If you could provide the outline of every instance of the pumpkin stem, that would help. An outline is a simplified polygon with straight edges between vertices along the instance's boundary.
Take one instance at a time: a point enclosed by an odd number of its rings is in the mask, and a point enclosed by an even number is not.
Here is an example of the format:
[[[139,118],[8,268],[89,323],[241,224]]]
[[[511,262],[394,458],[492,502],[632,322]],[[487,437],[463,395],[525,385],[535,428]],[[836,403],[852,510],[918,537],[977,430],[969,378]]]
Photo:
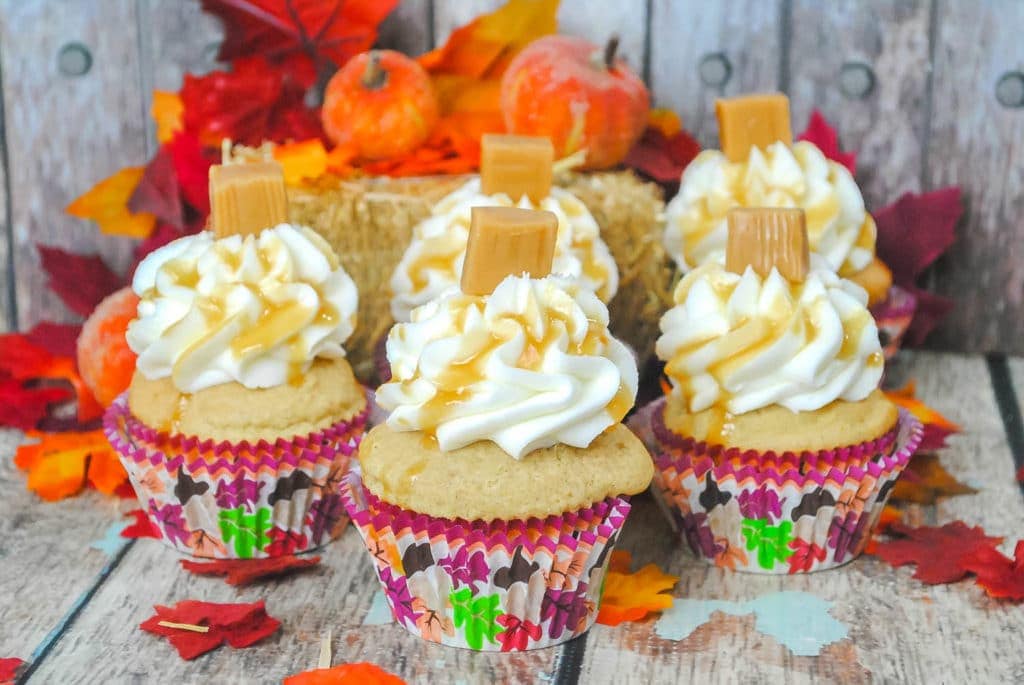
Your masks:
[[[387,82],[387,74],[386,70],[382,69],[380,64],[381,56],[379,51],[374,50],[369,53],[367,64],[361,79],[362,84],[366,89],[375,90],[380,88]]]
[[[606,70],[612,70],[614,67],[614,63],[619,45],[620,39],[619,35],[613,34],[609,39],[604,49],[603,56],[603,64]]]

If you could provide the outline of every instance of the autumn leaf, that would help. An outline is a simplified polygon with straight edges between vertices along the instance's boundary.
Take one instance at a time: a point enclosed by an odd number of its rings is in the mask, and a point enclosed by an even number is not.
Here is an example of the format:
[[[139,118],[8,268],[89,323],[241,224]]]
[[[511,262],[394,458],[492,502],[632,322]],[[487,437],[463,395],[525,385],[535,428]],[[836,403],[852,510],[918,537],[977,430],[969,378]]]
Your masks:
[[[248,647],[270,636],[280,628],[280,621],[268,615],[263,600],[250,604],[225,604],[186,600],[177,603],[174,607],[154,606],[156,614],[139,625],[143,630],[167,638],[183,659],[190,660],[226,643],[235,648]]]
[[[891,495],[893,500],[912,502],[920,504],[934,504],[941,497],[976,493],[977,490],[960,482],[945,470],[937,454],[919,452],[913,456],[906,469],[896,482]]]
[[[916,398],[916,383],[912,380],[906,383],[902,388],[884,393],[895,404],[905,409],[923,423],[924,431],[920,449],[927,450],[939,449],[946,446],[945,439],[948,435],[962,431],[960,426],[950,421],[945,417]]]
[[[15,682],[18,671],[26,662],[19,658],[0,658],[0,685],[5,685]]]
[[[75,390],[78,401],[78,422],[83,425],[102,415],[103,409],[97,402],[82,380],[75,366],[75,361],[68,357],[56,357],[47,350],[30,342],[27,336],[22,334],[2,334],[0,338],[0,373],[20,382],[40,380],[62,380],[68,382]]]
[[[322,141],[319,138],[305,141],[274,146],[273,153],[274,158],[282,167],[286,183],[290,185],[296,185],[305,179],[316,179],[326,172],[328,164],[328,156]]]
[[[162,144],[169,141],[177,133],[182,130],[184,106],[178,93],[158,90],[154,90],[150,113],[157,127],[156,136],[158,142]]]
[[[77,354],[77,340],[81,330],[81,325],[75,324],[59,324],[46,321],[38,322],[30,331],[25,334],[26,339],[32,344],[45,349],[53,355],[71,358]]]
[[[155,224],[155,216],[144,213],[132,213],[128,208],[129,199],[142,178],[145,167],[126,167],[100,182],[74,201],[66,208],[66,212],[76,217],[96,221],[102,233],[138,238],[144,238],[150,234]]]
[[[881,541],[879,536],[885,534],[894,524],[902,522],[903,518],[903,511],[886,503],[871,536],[865,547],[864,554],[877,555],[877,549],[878,545]]]
[[[614,551],[604,582],[604,587],[597,622],[606,625],[615,626],[625,621],[639,621],[652,612],[664,610],[673,604],[673,596],[664,592],[670,592],[678,581],[679,577],[663,573],[655,564],[650,564],[631,574],[631,555],[624,551]]]
[[[105,297],[121,287],[124,282],[96,255],[81,255],[68,252],[60,248],[40,245],[37,244],[41,265],[49,278],[47,285],[64,303],[74,313],[86,318]]]
[[[960,559],[960,566],[975,575],[977,584],[983,588],[990,597],[1019,601],[1024,600],[1024,539],[1016,544],[1013,559],[1008,558],[992,546],[978,546]]]
[[[293,554],[265,559],[242,559],[220,560],[208,562],[198,562],[190,560],[181,560],[181,564],[184,569],[196,575],[223,575],[227,584],[236,586],[245,585],[267,578],[283,576],[315,566],[320,562],[320,556],[304,557],[300,558]]]
[[[979,548],[995,546],[1002,542],[1002,538],[987,536],[981,527],[970,527],[958,520],[939,527],[926,527],[912,528],[900,523],[892,524],[889,532],[900,539],[879,542],[875,553],[879,558],[895,567],[912,564],[917,566],[913,577],[927,584],[941,584],[954,582],[963,578],[969,572],[963,565],[969,559],[974,558]]]
[[[47,501],[55,501],[79,493],[87,484],[106,494],[112,494],[127,481],[127,474],[109,444],[102,430],[84,432],[44,433],[33,431],[26,432],[28,438],[39,441],[17,447],[14,461],[17,466],[28,473],[27,488]]]
[[[184,209],[170,145],[162,145],[146,167],[141,180],[135,189],[128,203],[130,210],[136,212],[146,212],[154,215],[161,224],[167,224],[180,228],[185,224]]]
[[[210,208],[208,189],[208,176],[210,167],[219,160],[218,154],[209,152],[203,149],[198,138],[193,134],[182,132],[175,135],[166,145],[171,157],[177,182],[183,198],[202,218],[209,214]],[[192,227],[201,231],[202,225]],[[191,233],[195,230],[186,230],[185,233]]]
[[[652,108],[648,114],[648,126],[658,130],[665,138],[670,138],[678,133],[682,130],[682,121],[678,114],[672,110],[667,108]]]
[[[120,534],[123,538],[135,539],[140,538],[153,538],[160,539],[162,535],[158,527],[153,523],[144,510],[140,508],[132,510],[126,513],[124,517],[131,517],[135,521],[123,529]]]
[[[626,167],[635,169],[660,184],[678,184],[684,169],[700,151],[700,146],[687,132],[680,130],[668,137],[658,125],[649,124],[640,139],[629,152],[623,162]]]
[[[287,677],[283,680],[283,685],[405,685],[405,681],[373,664],[366,662],[340,664],[331,668],[315,669]]]
[[[799,136],[798,140],[811,142],[821,150],[825,157],[847,168],[853,175],[856,171],[856,153],[841,151],[837,132],[817,109],[813,109],[806,130]]]

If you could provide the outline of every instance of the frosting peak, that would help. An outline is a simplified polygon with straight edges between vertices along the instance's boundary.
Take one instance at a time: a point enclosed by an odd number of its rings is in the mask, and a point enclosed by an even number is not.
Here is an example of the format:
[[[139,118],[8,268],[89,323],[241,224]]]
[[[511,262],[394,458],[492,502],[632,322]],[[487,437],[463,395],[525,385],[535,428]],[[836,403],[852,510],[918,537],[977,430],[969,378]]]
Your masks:
[[[824,259],[830,268],[847,277],[869,266],[874,257],[876,232],[874,220],[866,211],[863,196],[847,168],[826,158],[818,147],[802,140],[790,147],[778,141],[764,149],[752,147],[747,161],[732,163],[718,150],[702,151],[684,171],[679,192],[666,209],[667,224],[664,236],[665,247],[682,269],[689,270],[724,254],[727,234],[727,212],[734,207],[797,207],[805,209],[810,250]]]
[[[552,272],[575,278],[607,303],[617,291],[619,275],[616,264],[600,235],[597,223],[584,204],[567,190],[552,188],[549,196],[536,205],[525,194],[517,205],[506,194],[484,195],[479,178],[470,181],[444,198],[434,207],[432,215],[414,227],[412,240],[391,278],[390,285],[393,295],[391,302],[392,316],[399,322],[409,321],[411,310],[433,299],[460,281],[468,237],[472,206],[499,206],[547,210],[558,217],[558,228]]]
[[[867,308],[867,296],[863,289],[825,269],[813,269],[803,283],[791,284],[774,269],[763,279],[750,267],[741,275],[726,271],[719,262],[711,262],[685,275],[674,293],[675,306],[662,317],[656,351],[665,364],[674,392],[681,394],[689,411],[695,413],[716,405],[735,415],[776,404],[796,412],[816,410],[838,399],[856,402],[868,396],[878,386],[884,366],[876,325]]]
[[[250,388],[264,388],[285,384],[308,370],[315,357],[339,358],[344,356],[343,344],[354,330],[357,301],[356,287],[327,243],[311,229],[282,224],[255,235],[216,238],[209,232],[183,237],[151,253],[137,268],[131,287],[141,298],[136,319],[130,323],[126,340],[138,356],[137,369],[148,379],[171,377],[178,390],[190,393],[221,383],[236,382]]]
[[[468,296],[454,288],[412,312],[412,322],[395,325],[387,340],[387,353],[392,369],[392,381],[378,388],[377,401],[391,412],[387,425],[396,430],[421,430],[435,435],[442,450],[453,450],[481,440],[491,440],[517,460],[531,451],[559,443],[586,448],[604,430],[620,421],[634,402],[638,378],[636,363],[628,349],[608,332],[608,310],[593,292],[567,279],[554,276],[538,279],[509,276],[487,297]]]

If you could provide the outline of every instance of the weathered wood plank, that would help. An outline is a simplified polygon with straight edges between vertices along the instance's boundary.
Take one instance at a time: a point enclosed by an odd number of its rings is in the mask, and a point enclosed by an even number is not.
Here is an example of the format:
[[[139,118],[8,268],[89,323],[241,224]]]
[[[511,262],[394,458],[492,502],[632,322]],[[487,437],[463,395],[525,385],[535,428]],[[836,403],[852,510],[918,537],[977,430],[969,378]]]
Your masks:
[[[4,124],[2,93],[2,87],[0,87],[0,223],[0,293],[0,332],[6,332],[16,327],[15,279],[12,249],[13,245],[13,232],[9,219],[8,211],[7,180],[8,176],[6,142],[6,128]],[[0,74],[0,82],[2,82],[2,74]]]
[[[1010,368],[1013,385],[1018,403],[1024,411],[1024,358],[1017,357],[1008,359],[1008,363]]]
[[[223,28],[217,18],[203,11],[198,0],[170,2],[163,0],[139,0],[138,15],[141,78],[148,148],[149,153],[155,152],[155,125],[148,114],[152,105],[152,90],[178,91],[181,86],[184,73],[200,75],[219,67],[216,55],[223,37]]]
[[[709,622],[678,643],[655,635],[653,620],[626,629],[597,626],[590,632],[580,682],[733,682],[740,672],[746,682],[1005,682],[1019,678],[1024,662],[1015,645],[1024,626],[1024,615],[1015,607],[990,600],[972,583],[927,587],[911,579],[912,569],[895,570],[868,556],[840,569],[805,576],[769,577],[726,572],[695,561],[670,534],[653,505],[639,498],[621,546],[632,550],[636,564],[653,562],[683,577],[674,595],[692,599],[746,600],[781,591],[807,592],[833,603],[832,615],[846,626],[850,637],[824,648],[818,657],[795,657],[786,647],[753,629],[753,619],[714,614]],[[1024,504],[1012,478],[1011,461],[982,358],[917,352],[904,358],[902,372],[917,380],[920,397],[965,427],[962,434],[952,437],[942,460],[952,472],[983,491],[977,495],[946,500],[935,509],[939,523],[958,517],[1016,539],[1024,522]]]
[[[780,26],[783,4],[780,0],[741,0],[725,3],[709,3],[698,0],[653,0],[650,27],[650,82],[656,105],[671,108],[681,115],[685,127],[706,147],[718,147],[717,125],[714,114],[714,100],[719,97],[759,91],[773,91],[780,88]]]
[[[431,7],[430,0],[401,0],[400,4],[385,20],[380,26],[377,45],[381,47],[397,50],[413,57],[430,50],[433,46],[432,38]]]
[[[793,1],[789,49],[790,76],[789,91],[795,131],[802,130],[814,108],[818,109],[838,128],[844,148],[858,151],[858,180],[870,208],[884,206],[904,192],[921,190],[922,156],[926,138],[925,116],[929,70],[928,26],[931,4],[929,0],[900,1],[882,0],[833,2],[825,4],[811,0]]]
[[[618,53],[636,73],[643,76],[646,59],[645,48],[647,24],[647,4],[643,2],[622,2],[618,0],[562,0],[559,7],[558,18],[559,33],[583,37],[598,45],[604,45],[613,33],[620,38]]]
[[[0,654],[28,660],[84,592],[91,588],[109,558],[103,551],[90,548],[90,543],[103,538],[109,526],[118,519],[116,500],[91,493],[57,503],[45,503],[25,489],[26,477],[13,463],[15,448],[23,439],[20,431],[4,429],[0,431],[0,626]]]
[[[321,637],[332,630],[334,663],[365,661],[375,662],[411,683],[464,683],[533,682],[550,680],[556,666],[557,648],[515,655],[485,654],[439,646],[421,639],[392,624],[363,626],[363,621],[379,586],[357,532],[350,527],[342,537],[322,551],[323,560],[317,570],[237,591],[216,578],[191,576],[179,567],[178,555],[155,540],[139,540],[38,670],[40,682],[86,683],[97,682],[153,682],[279,683],[284,676],[316,666]],[[222,649],[191,662],[182,662],[167,643],[139,630],[137,625],[151,615],[153,604],[168,605],[187,598],[226,602],[266,600],[269,613],[283,621],[282,629],[267,641],[247,650]]]
[[[1006,107],[996,100],[996,84],[1006,73],[1019,72],[1024,61],[1024,44],[1020,39],[1020,27],[1024,25],[1024,4],[1005,0],[986,3],[969,3],[939,0],[937,5],[930,131],[926,158],[925,189],[957,184],[964,187],[967,212],[951,255],[941,260],[934,273],[937,291],[957,298],[956,308],[930,339],[934,346],[969,351],[999,350],[1011,354],[1024,354],[1024,184],[1024,107]]]
[[[45,287],[45,277],[39,266],[35,242],[54,245],[84,253],[100,252],[115,270],[125,270],[131,259],[132,241],[101,235],[93,224],[64,215],[64,206],[98,181],[125,166],[141,164],[146,160],[145,119],[138,63],[137,6],[132,0],[112,0],[100,3],[70,2],[24,3],[7,0],[0,5],[0,44],[9,168],[16,171],[10,175],[10,210],[13,226],[19,325],[25,329],[41,319],[70,320],[74,318]],[[79,77],[62,72],[60,64],[69,73],[88,69]]]

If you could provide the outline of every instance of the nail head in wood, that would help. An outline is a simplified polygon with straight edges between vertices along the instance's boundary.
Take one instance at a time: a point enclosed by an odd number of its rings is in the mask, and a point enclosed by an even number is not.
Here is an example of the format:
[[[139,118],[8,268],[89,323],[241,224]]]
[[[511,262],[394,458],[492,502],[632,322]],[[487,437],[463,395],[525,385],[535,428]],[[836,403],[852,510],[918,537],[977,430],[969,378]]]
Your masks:
[[[76,42],[66,44],[60,48],[57,58],[57,63],[59,71],[66,76],[76,77],[85,75],[90,71],[93,61],[91,53],[85,45]]]
[[[998,80],[996,86],[996,99],[1002,106],[1010,108],[1019,108],[1024,107],[1024,73],[1017,71],[1004,73]]]
[[[489,295],[506,276],[528,274],[533,278],[542,278],[551,273],[558,220],[552,212],[503,207],[474,207],[471,211],[471,223],[461,280],[461,290],[468,295]]]
[[[698,67],[699,76],[702,83],[707,86],[718,88],[725,86],[731,77],[732,71],[732,66],[730,61],[724,53],[719,52],[705,55],[701,60]]]
[[[774,266],[782,276],[792,282],[801,282],[805,280],[809,267],[809,251],[805,215],[803,209],[781,208],[736,208],[728,213],[728,234],[726,254],[726,270],[742,275],[749,265],[762,277],[766,277]]]
[[[840,69],[839,78],[839,88],[843,95],[851,99],[863,99],[869,96],[874,90],[876,80],[874,72],[869,65],[859,62],[845,62]]]

